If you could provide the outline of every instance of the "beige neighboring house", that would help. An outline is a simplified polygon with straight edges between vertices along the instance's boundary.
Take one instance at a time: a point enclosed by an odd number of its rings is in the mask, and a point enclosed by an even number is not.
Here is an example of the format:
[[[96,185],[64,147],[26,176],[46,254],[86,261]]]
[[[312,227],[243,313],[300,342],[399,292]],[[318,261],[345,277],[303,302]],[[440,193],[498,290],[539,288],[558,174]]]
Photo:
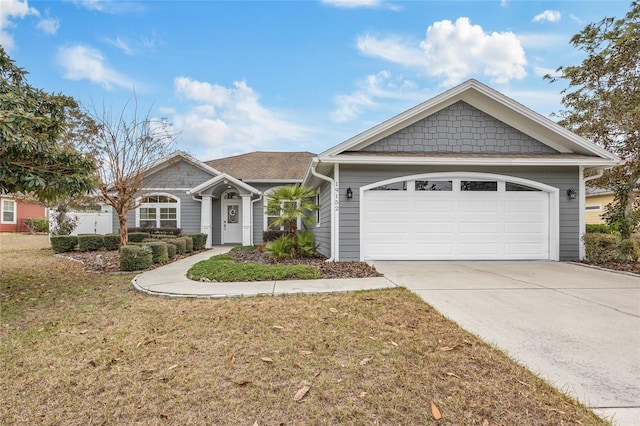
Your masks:
[[[606,223],[603,217],[606,206],[613,201],[614,197],[613,191],[607,189],[587,187],[585,193],[585,224],[602,224]]]

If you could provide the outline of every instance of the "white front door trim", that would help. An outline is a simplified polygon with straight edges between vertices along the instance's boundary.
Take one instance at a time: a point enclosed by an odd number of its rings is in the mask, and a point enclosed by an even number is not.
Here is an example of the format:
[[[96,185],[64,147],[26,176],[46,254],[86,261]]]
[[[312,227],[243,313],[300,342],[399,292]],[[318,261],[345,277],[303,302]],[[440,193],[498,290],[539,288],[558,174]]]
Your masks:
[[[221,204],[221,244],[233,244],[231,243],[239,244],[243,242],[243,220],[244,218],[242,214],[243,206],[243,202],[241,198],[233,199],[224,199],[224,195]],[[236,211],[235,215],[237,222],[233,223],[228,223],[228,211],[230,206],[236,206]]]
[[[374,188],[399,182],[421,180],[456,179],[465,179],[488,180],[503,182],[510,182],[525,185],[539,190],[549,194],[549,210],[548,214],[549,222],[549,259],[559,261],[559,189],[539,182],[517,177],[504,175],[486,173],[470,172],[440,172],[434,173],[420,174],[405,176],[384,180],[360,187],[360,206],[359,210],[360,236],[360,260],[365,261],[366,232],[362,229],[365,223],[365,192]],[[407,185],[407,191],[413,191],[412,185]]]

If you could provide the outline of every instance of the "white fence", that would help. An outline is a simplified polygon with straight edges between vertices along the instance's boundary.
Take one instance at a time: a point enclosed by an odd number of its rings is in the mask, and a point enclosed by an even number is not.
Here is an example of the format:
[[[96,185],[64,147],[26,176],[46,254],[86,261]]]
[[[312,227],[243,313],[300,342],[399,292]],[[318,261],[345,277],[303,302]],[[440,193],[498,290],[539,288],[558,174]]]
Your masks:
[[[111,210],[111,206],[103,206],[103,211],[99,212],[71,212],[66,215],[72,218],[77,218],[77,226],[71,235],[86,234],[105,234],[112,233],[113,227]],[[54,227],[53,216],[50,212],[50,226]]]

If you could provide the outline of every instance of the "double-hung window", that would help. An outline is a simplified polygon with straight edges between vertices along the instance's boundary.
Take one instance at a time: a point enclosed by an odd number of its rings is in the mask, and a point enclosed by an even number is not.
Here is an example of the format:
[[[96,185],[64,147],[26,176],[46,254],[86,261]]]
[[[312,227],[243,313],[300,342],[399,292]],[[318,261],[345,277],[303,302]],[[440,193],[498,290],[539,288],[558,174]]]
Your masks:
[[[16,201],[8,199],[2,199],[2,211],[1,222],[3,223],[16,224]]]
[[[143,227],[168,227],[175,228],[179,227],[179,200],[169,195],[149,195],[142,198],[140,206],[138,210],[138,226]]]

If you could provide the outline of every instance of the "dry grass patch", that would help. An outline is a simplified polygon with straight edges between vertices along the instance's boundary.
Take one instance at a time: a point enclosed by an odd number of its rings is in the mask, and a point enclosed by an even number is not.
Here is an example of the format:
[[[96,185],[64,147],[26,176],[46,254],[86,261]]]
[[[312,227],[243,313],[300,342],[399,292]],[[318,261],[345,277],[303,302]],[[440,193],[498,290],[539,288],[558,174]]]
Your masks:
[[[0,387],[3,397],[0,414],[3,424],[85,425],[90,424],[233,424],[244,425],[327,424],[549,425],[573,424],[596,425],[608,424],[437,313],[413,294],[403,289],[316,296],[298,296],[213,300],[155,298],[131,290],[130,277],[83,273],[80,264],[52,257],[50,252],[42,250],[3,252],[1,276],[2,318]],[[443,418],[435,421],[432,400]]]

